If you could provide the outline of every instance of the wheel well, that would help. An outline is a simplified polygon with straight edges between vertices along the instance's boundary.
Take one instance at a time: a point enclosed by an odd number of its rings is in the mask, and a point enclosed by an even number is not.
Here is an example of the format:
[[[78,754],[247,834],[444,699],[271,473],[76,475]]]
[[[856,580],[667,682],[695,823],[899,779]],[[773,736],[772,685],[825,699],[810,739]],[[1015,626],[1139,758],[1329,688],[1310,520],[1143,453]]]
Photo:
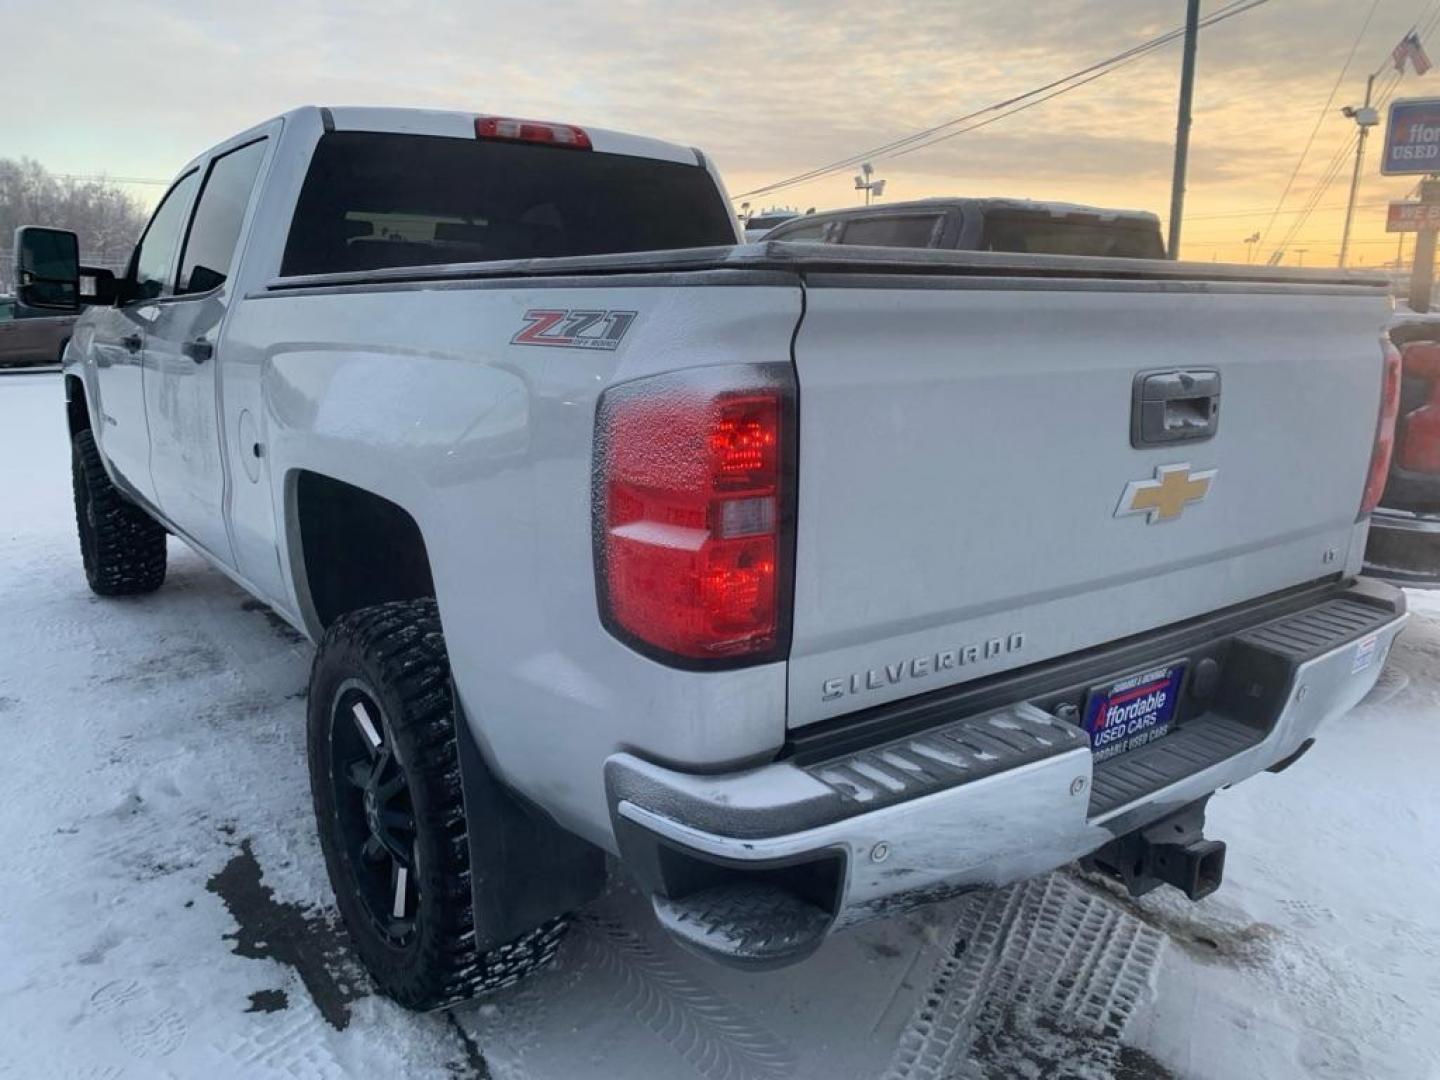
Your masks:
[[[413,517],[397,504],[357,487],[314,472],[300,471],[295,482],[296,513],[302,550],[304,586],[322,629],[347,612],[389,601],[435,597],[435,589],[423,538]]]
[[[71,437],[82,431],[90,430],[91,426],[83,380],[76,375],[66,375],[65,380],[65,391],[67,420]]]

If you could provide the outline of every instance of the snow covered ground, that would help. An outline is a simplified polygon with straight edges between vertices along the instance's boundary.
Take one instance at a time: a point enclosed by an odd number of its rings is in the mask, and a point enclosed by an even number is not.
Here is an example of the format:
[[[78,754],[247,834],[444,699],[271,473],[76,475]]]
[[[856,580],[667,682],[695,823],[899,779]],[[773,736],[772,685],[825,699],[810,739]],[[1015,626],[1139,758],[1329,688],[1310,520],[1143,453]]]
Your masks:
[[[1416,614],[1372,699],[1336,724],[1296,769],[1256,779],[1212,800],[1209,833],[1230,843],[1226,887],[1199,906],[1156,893],[1137,904],[1070,871],[840,935],[803,966],[759,976],[721,969],[676,950],[656,929],[641,900],[620,884],[581,917],[554,968],[509,993],[447,1015],[415,1017],[372,995],[335,924],[311,819],[303,752],[303,701],[310,647],[173,540],[170,579],[153,597],[103,602],[86,590],[74,537],[59,376],[0,377],[0,739],[0,1076],[14,1078],[452,1076],[512,1078],[912,1078],[972,1077],[1437,1078],[1440,1066],[1440,601],[1413,593]]]

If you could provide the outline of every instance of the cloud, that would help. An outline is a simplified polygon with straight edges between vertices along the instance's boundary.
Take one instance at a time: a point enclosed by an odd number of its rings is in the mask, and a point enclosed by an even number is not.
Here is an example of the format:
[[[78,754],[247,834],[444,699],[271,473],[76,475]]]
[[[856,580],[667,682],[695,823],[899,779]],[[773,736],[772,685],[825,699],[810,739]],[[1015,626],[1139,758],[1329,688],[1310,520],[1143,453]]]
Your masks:
[[[550,117],[653,134],[706,148],[736,191],[823,164],[954,117],[1078,68],[1179,25],[1181,5],[1171,0],[792,0],[783,4],[739,0],[725,5],[679,0],[433,2],[409,9],[379,0],[250,0],[245,4],[145,2],[96,7],[55,0],[43,6],[15,4],[5,20],[27,44],[7,59],[9,85],[44,90],[7,122],[6,154],[28,154],[61,171],[167,176],[203,146],[302,102],[419,105]],[[1162,208],[1167,201],[1180,49],[1174,44],[1088,86],[1009,119],[879,166],[896,198],[955,191],[1016,191]],[[1192,205],[1245,206],[1276,199],[1365,14],[1356,0],[1275,0],[1202,33],[1190,180]],[[1357,96],[1365,70],[1382,62],[1414,13],[1380,6],[1337,106]],[[825,205],[853,199],[847,170],[782,198]],[[1352,130],[1338,113],[1326,119],[1307,180],[1319,171]]]

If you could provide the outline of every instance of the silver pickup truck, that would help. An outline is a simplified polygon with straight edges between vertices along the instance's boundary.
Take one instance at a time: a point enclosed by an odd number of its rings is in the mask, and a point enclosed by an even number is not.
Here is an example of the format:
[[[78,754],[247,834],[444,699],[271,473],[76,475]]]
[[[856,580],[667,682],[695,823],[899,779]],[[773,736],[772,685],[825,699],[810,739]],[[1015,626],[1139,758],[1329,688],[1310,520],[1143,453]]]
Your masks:
[[[434,1008],[513,981],[552,954],[569,915],[603,888],[608,853],[651,895],[657,919],[687,946],[725,963],[767,967],[805,958],[832,930],[939,898],[1015,881],[1079,858],[1140,892],[1168,882],[1199,898],[1220,884],[1225,847],[1202,833],[1206,800],[1218,789],[1299,759],[1323,725],[1368,692],[1406,615],[1399,590],[1356,578],[1393,438],[1399,359],[1379,336],[1388,314],[1384,282],[1352,274],[1084,258],[777,244],[741,246],[721,181],[698,150],[595,129],[466,113],[305,107],[238,135],[187,164],[153,216],[110,305],[87,308],[64,365],[81,554],[90,586],[102,596],[153,591],[165,578],[167,532],[182,540],[317,642],[307,713],[316,822],[341,914],[379,987],[409,1007]]]

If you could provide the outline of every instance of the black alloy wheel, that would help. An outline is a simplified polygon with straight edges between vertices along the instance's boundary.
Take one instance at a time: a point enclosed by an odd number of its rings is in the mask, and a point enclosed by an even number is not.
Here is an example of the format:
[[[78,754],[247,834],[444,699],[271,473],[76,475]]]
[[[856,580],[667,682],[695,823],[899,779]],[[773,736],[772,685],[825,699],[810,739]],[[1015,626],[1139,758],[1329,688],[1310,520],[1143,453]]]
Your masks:
[[[498,944],[476,919],[472,874],[494,880],[498,865],[471,866],[470,828],[496,828],[496,823],[468,817],[456,741],[456,713],[447,652],[434,599],[386,602],[342,615],[325,631],[312,667],[307,710],[307,743],[312,793],[320,843],[339,912],[359,956],[379,990],[409,1009],[440,1009],[513,984],[553,959],[569,921],[560,915]],[[472,784],[494,784],[492,777],[472,777]]]
[[[397,947],[404,947],[414,935],[420,883],[414,812],[408,781],[388,722],[375,694],[355,679],[341,684],[331,709],[331,779],[337,823],[363,906],[377,932]]]

